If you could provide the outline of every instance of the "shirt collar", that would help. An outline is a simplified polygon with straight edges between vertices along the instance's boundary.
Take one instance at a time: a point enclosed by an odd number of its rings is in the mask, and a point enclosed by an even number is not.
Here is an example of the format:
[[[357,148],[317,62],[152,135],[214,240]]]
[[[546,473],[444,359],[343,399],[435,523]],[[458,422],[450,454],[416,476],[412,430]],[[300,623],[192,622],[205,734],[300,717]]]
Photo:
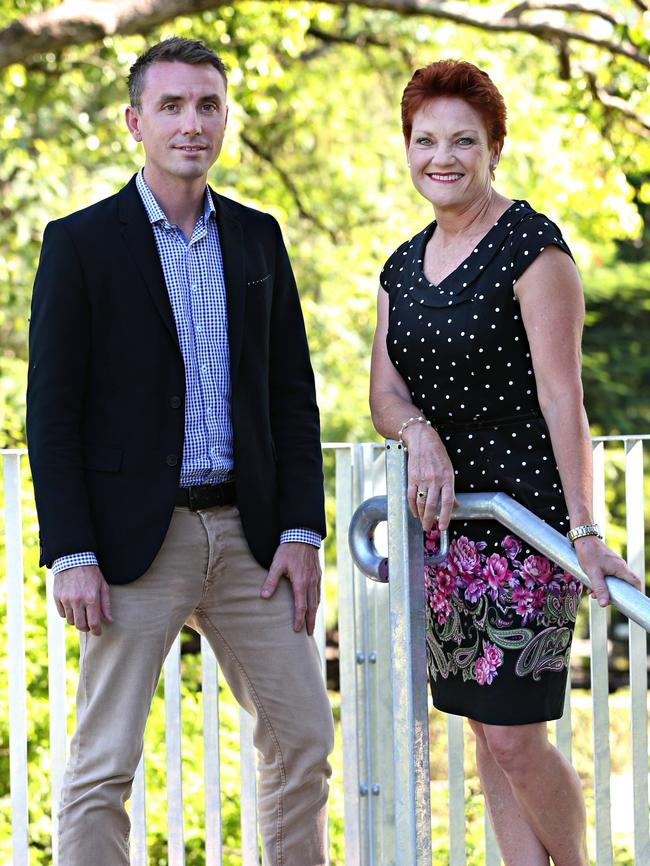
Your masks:
[[[136,185],[146,211],[150,224],[154,224],[161,223],[166,226],[171,225],[144,178],[144,169],[141,168],[136,177]],[[202,219],[206,225],[210,218],[216,219],[216,211],[209,187],[206,184],[204,199],[204,209]]]

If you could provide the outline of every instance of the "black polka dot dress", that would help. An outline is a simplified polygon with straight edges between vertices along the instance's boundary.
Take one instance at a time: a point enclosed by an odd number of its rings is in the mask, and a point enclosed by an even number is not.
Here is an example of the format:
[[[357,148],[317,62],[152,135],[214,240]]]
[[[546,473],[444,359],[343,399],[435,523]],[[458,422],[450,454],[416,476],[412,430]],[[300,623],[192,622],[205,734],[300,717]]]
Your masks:
[[[505,492],[562,533],[568,530],[568,517],[548,431],[539,408],[530,349],[513,289],[517,280],[547,245],[555,245],[571,256],[558,227],[524,201],[514,201],[461,265],[438,285],[431,284],[423,274],[424,250],[435,229],[435,221],[390,256],[381,274],[381,285],[389,296],[388,353],[409,388],[414,403],[438,430],[455,468],[456,492]],[[561,717],[571,642],[581,587],[569,574],[494,521],[451,522],[449,554],[443,563],[436,562],[439,534],[436,528],[425,536],[425,587],[428,619],[427,650],[433,701],[439,709],[490,724],[510,725],[540,722]]]

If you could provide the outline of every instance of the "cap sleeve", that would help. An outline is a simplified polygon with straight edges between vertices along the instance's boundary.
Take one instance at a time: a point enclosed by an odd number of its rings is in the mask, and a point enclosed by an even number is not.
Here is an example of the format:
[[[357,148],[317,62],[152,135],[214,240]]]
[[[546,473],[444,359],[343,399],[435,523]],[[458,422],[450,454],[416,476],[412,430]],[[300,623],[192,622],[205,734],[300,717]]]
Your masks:
[[[513,270],[513,280],[518,279],[547,246],[553,245],[559,248],[573,259],[572,253],[566,243],[558,226],[542,213],[534,213],[529,217],[523,220],[517,225],[511,236],[511,259]]]
[[[387,292],[389,296],[394,292],[398,281],[398,276],[402,267],[402,254],[405,244],[403,244],[391,254],[385,263],[380,273],[379,279],[381,287]]]

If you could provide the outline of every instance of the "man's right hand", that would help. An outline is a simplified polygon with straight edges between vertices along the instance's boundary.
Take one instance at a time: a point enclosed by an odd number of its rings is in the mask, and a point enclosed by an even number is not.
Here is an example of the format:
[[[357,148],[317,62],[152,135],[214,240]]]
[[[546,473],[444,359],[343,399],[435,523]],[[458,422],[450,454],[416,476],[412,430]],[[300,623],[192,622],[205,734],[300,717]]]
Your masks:
[[[105,580],[99,567],[87,565],[65,569],[54,576],[54,600],[60,616],[66,619],[69,624],[84,632],[90,632],[97,636],[102,634],[101,622],[112,622],[110,607],[109,587]]]

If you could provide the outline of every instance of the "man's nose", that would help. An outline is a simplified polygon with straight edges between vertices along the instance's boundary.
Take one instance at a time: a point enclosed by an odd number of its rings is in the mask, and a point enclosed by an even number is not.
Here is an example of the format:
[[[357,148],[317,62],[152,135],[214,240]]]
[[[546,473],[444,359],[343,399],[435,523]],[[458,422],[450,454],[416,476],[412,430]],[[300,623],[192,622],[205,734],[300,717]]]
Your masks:
[[[199,114],[195,108],[189,108],[182,114],[182,130],[183,134],[194,135],[201,133],[201,122]]]

